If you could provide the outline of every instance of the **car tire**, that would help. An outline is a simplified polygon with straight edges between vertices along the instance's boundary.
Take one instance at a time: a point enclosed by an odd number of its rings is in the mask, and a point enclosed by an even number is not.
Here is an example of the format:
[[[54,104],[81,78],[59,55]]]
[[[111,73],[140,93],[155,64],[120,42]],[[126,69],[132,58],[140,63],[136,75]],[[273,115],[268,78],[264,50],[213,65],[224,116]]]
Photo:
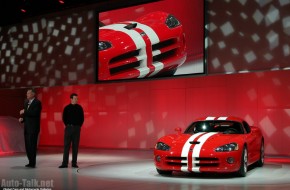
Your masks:
[[[264,164],[264,142],[262,139],[260,150],[260,159],[258,160],[256,164],[258,167],[262,167]]]
[[[244,147],[241,157],[241,163],[240,168],[237,173],[238,176],[241,177],[245,177],[247,172],[248,160],[248,154],[247,149],[248,148]]]
[[[172,175],[172,171],[165,170],[161,170],[156,168],[157,172],[161,175]]]

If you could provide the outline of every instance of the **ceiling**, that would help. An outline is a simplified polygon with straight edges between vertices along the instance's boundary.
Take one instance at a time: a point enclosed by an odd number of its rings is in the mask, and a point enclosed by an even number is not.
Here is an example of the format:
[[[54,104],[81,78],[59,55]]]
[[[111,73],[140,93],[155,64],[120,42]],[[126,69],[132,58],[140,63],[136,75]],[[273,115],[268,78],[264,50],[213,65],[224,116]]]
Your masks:
[[[124,7],[147,3],[161,0],[0,0],[0,26],[4,26],[19,23],[28,18],[41,15],[65,10],[80,7],[89,7],[94,9],[97,11],[104,11]]]
[[[101,2],[103,0],[1,0],[0,3],[0,26],[10,25],[13,24],[21,22],[23,19],[31,17],[63,10],[66,9],[72,8],[97,2]]]

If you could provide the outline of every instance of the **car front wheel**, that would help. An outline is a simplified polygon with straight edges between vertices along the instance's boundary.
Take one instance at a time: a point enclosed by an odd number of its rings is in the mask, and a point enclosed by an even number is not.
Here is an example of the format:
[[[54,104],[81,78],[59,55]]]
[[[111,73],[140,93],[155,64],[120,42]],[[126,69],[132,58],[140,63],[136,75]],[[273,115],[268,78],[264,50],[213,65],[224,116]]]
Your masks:
[[[247,172],[248,158],[247,148],[245,147],[244,146],[243,152],[241,156],[241,165],[239,171],[237,173],[239,177],[245,177]]]
[[[258,160],[257,165],[258,167],[262,167],[264,164],[264,142],[262,139],[260,150],[260,159]]]

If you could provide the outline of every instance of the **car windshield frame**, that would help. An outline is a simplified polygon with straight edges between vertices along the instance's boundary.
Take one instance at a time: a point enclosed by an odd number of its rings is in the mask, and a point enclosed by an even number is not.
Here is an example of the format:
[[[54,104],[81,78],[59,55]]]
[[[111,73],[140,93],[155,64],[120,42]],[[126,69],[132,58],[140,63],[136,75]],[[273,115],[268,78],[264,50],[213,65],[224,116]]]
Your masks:
[[[227,120],[206,120],[204,121],[197,121],[192,123],[184,132],[184,134],[193,134],[201,132],[213,132],[225,134],[244,134],[245,132],[245,131],[242,124],[240,122]]]

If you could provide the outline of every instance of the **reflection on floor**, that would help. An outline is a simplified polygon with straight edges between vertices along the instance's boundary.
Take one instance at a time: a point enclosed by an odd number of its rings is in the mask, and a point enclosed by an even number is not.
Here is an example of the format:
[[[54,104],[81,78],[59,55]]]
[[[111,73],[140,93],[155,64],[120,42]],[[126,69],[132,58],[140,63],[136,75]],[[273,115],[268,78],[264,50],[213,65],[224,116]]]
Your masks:
[[[290,188],[290,158],[267,158],[264,167],[260,168],[251,168],[245,178],[232,177],[232,175],[173,173],[175,175],[168,177],[158,175],[153,164],[152,150],[131,150],[109,149],[97,149],[81,148],[79,154],[79,169],[70,168],[60,169],[57,167],[61,164],[62,156],[62,150],[58,147],[41,147],[39,150],[37,166],[35,169],[23,167],[28,162],[24,153],[5,155],[0,156],[0,169],[1,189],[8,187],[17,187],[14,189],[21,189],[24,185],[33,189],[38,189],[35,187],[44,187],[48,190],[52,190],[67,189],[71,190],[78,189],[92,189],[99,190],[103,189],[110,190],[110,189],[127,190],[135,189],[142,190],[197,190],[201,189],[203,190],[212,189],[216,190],[225,189],[237,190],[252,189],[265,189],[269,190],[274,189],[285,190]]]

